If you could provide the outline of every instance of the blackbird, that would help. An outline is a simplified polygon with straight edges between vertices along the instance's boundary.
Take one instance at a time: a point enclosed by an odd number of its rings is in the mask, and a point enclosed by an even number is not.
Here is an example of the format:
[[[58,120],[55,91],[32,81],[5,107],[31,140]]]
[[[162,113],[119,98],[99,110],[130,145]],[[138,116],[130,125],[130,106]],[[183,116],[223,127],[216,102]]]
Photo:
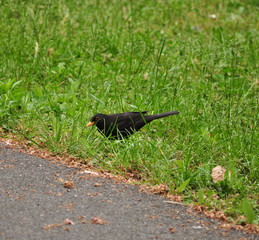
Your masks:
[[[96,125],[99,131],[100,132],[107,137],[113,139],[120,139],[129,137],[131,135],[153,120],[165,117],[172,115],[179,114],[179,111],[172,111],[159,114],[151,115],[144,115],[148,112],[146,111],[142,112],[129,112],[107,115],[99,113],[91,117],[90,121],[87,125],[87,127],[94,125]]]

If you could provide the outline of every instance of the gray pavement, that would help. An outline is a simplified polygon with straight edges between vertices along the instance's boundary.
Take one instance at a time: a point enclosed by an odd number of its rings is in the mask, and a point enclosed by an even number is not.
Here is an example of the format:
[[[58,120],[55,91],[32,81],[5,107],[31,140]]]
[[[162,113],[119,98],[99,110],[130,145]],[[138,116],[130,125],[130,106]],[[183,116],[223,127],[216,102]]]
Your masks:
[[[116,182],[114,180],[91,176],[87,173],[81,173],[76,169],[59,164],[54,164],[49,161],[12,150],[0,143],[0,239],[28,240],[47,239],[63,240],[70,239],[104,240],[173,239],[245,239],[259,239],[258,235],[246,234],[240,231],[219,229],[217,227],[218,222],[207,218],[201,214],[193,215],[187,213],[188,207],[183,205],[168,203],[166,198],[156,195],[148,194],[138,191],[140,187]],[[76,188],[69,189],[64,187],[64,181],[72,181]]]

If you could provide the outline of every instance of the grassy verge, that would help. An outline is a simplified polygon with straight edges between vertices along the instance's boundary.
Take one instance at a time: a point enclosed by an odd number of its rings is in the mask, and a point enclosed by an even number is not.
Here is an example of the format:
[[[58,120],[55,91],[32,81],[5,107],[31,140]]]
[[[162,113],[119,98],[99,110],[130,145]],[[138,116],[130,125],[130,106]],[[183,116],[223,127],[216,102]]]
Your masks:
[[[66,151],[85,160],[90,164],[108,169],[117,174],[128,172],[145,182],[153,184],[167,183],[172,193],[182,194],[185,201],[205,205],[210,209],[224,210],[230,220],[237,219],[251,223],[258,223],[258,178],[259,174],[258,157],[258,45],[258,21],[259,6],[257,1],[237,1],[227,0],[205,1],[121,1],[117,0],[109,1],[37,1],[4,1],[0,3],[1,7],[0,24],[1,30],[0,47],[0,123],[2,128],[21,135],[40,147],[47,148],[57,153]],[[112,113],[141,110],[156,113],[178,109],[182,114],[155,121],[125,141],[109,141],[97,133],[95,128],[86,129],[86,124],[91,116],[98,112],[105,113]],[[211,170],[218,165],[223,166],[226,170],[225,180],[214,184],[211,177]]]

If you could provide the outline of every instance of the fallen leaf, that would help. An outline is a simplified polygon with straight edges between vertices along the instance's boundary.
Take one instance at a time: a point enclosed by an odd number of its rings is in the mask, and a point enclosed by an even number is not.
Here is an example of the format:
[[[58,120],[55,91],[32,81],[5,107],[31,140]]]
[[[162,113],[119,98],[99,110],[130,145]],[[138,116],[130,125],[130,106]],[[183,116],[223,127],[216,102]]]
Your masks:
[[[86,173],[87,174],[94,175],[98,176],[99,174],[99,173],[92,171],[85,170],[85,171],[80,172],[81,174]]]
[[[95,187],[99,187],[103,185],[100,183],[94,183],[93,186]]]
[[[165,194],[169,192],[169,186],[168,188],[167,184],[158,184],[160,185],[150,186],[144,186],[140,187],[140,192],[149,192],[149,191],[155,194]]]
[[[91,219],[91,223],[93,224],[97,224],[101,225],[106,224],[106,220],[105,222],[102,218],[96,217],[92,218]]]
[[[16,166],[13,165],[4,165],[6,166],[1,166],[0,169],[11,168]]]
[[[64,224],[69,225],[75,225],[75,224],[72,220],[66,219],[64,220]]]
[[[87,196],[92,197],[102,195],[104,194],[98,193],[87,193]]]
[[[65,188],[70,188],[68,189],[74,188],[75,188],[75,187],[74,183],[70,180],[66,180],[68,181],[65,181],[63,185]]]
[[[67,210],[71,210],[74,206],[76,204],[72,203],[70,203],[60,206],[62,208],[66,208]]]
[[[49,224],[51,225],[44,226],[43,229],[48,231],[51,229],[49,228],[58,227],[62,227],[62,224]]]
[[[82,224],[87,223],[87,221],[84,216],[78,216],[78,219],[80,219]]]
[[[214,183],[224,180],[224,177],[226,170],[225,168],[220,166],[216,166],[216,167],[212,169],[211,178],[212,176],[213,182],[216,182]]]
[[[176,228],[172,227],[170,227],[169,230],[171,233],[175,233],[177,231]]]

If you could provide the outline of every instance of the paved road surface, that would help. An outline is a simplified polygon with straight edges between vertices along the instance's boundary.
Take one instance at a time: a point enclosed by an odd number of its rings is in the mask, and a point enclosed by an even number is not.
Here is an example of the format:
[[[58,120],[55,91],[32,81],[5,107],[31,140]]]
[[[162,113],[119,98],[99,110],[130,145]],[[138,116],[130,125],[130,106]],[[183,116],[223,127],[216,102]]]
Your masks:
[[[44,239],[63,240],[69,239],[106,240],[133,240],[166,239],[209,239],[213,240],[220,239],[258,239],[258,235],[248,234],[233,230],[215,229],[218,223],[201,215],[195,216],[187,213],[188,207],[170,203],[160,196],[140,192],[138,186],[117,183],[113,180],[97,177],[93,177],[86,173],[80,173],[75,169],[59,164],[54,164],[46,160],[20,153],[7,148],[0,142],[0,206],[1,210],[0,219],[0,239],[7,240],[40,240]],[[63,186],[73,183],[65,181],[72,181],[76,188],[69,189]]]

